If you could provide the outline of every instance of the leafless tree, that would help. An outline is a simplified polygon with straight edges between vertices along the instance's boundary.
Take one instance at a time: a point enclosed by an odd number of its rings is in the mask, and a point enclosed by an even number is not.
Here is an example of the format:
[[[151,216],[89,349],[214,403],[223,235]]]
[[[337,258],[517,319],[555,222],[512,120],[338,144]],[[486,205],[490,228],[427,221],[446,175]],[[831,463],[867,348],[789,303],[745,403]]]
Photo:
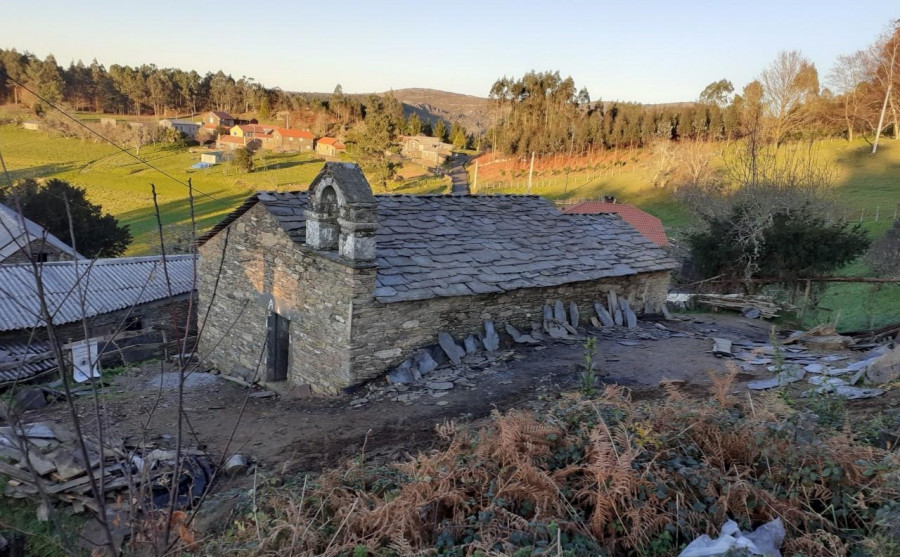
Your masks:
[[[763,87],[763,101],[770,126],[771,137],[776,146],[780,145],[787,135],[800,129],[813,117],[809,104],[819,93],[818,73],[813,63],[807,59],[798,51],[781,51],[778,56],[762,73],[759,79]]]
[[[853,141],[855,130],[865,108],[865,83],[874,77],[874,67],[873,60],[869,51],[861,50],[852,54],[839,56],[827,77],[827,84],[837,93],[842,115],[847,132],[847,141]]]

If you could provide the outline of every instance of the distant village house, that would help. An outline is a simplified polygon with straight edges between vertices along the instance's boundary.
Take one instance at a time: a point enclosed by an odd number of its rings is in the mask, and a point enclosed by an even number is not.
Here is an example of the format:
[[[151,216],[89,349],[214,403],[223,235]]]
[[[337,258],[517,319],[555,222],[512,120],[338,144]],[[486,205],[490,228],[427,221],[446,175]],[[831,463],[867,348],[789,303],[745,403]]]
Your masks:
[[[281,393],[304,384],[317,393],[334,393],[385,373],[446,332],[460,339],[481,329],[486,318],[524,328],[540,318],[543,306],[557,299],[577,303],[586,311],[613,290],[639,311],[659,312],[665,302],[673,261],[616,215],[563,215],[549,202],[537,196],[374,196],[358,165],[328,161],[307,191],[287,193],[263,192],[253,196],[200,239],[198,280],[199,312],[206,332],[199,347],[209,365],[248,381],[258,381]],[[256,373],[260,353],[266,354],[263,367]]]
[[[444,143],[439,139],[427,136],[418,136],[402,137],[401,154],[409,158],[418,160],[434,166],[440,166],[452,153],[453,149],[453,145]]]
[[[221,135],[216,142],[216,148],[226,151],[233,151],[237,149],[244,148],[254,152],[259,150],[263,147],[261,139],[229,135]]]
[[[164,128],[173,129],[182,134],[188,137],[193,137],[200,128],[201,124],[187,120],[179,119],[163,119],[159,121],[159,125]]]
[[[221,127],[230,128],[236,124],[235,119],[228,113],[220,111],[209,111],[204,116],[204,123],[212,126],[215,128]]]
[[[616,214],[633,227],[647,239],[662,247],[668,246],[667,235],[660,219],[638,208],[628,204],[618,203],[611,197],[603,201],[584,201],[563,209],[566,214]]]
[[[304,130],[297,130],[282,128],[276,128],[273,133],[275,149],[288,152],[309,152],[314,150],[314,136],[311,132]]]
[[[323,137],[316,140],[315,149],[316,153],[328,157],[336,157],[337,155],[346,151],[345,145],[338,139],[331,137]]]

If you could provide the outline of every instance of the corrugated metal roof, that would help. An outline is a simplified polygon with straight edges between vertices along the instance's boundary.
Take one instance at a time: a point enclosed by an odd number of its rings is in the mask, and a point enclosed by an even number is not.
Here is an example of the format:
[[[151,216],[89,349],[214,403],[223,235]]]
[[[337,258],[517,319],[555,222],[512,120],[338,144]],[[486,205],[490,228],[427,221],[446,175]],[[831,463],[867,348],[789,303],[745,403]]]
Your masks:
[[[18,251],[35,239],[42,239],[47,243],[76,258],[83,257],[77,253],[68,245],[36,223],[24,217],[6,205],[0,204],[0,262]]]
[[[84,317],[90,317],[169,297],[161,256],[137,257],[45,263],[41,266],[41,281],[54,324],[64,324],[78,321]],[[30,264],[0,266],[0,332],[39,327],[45,323],[41,317],[36,282]],[[166,263],[173,296],[190,292],[194,286],[192,255],[167,256]],[[80,291],[85,298],[82,305]]]
[[[49,342],[35,341],[28,343],[13,341],[0,344],[0,363],[7,367],[11,364],[15,366],[8,369],[0,369],[0,386],[15,382],[25,381],[50,370],[55,369],[57,365],[55,357],[51,356],[42,359],[26,360],[50,352],[51,348]]]

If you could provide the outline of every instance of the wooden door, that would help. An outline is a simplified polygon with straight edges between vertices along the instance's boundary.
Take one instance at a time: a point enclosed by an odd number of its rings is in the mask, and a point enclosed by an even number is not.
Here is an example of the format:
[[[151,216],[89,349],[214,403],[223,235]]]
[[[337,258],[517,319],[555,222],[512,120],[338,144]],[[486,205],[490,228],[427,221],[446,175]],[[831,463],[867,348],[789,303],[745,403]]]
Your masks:
[[[273,382],[287,380],[290,339],[290,320],[274,312],[269,312],[268,323],[268,334],[267,381]]]

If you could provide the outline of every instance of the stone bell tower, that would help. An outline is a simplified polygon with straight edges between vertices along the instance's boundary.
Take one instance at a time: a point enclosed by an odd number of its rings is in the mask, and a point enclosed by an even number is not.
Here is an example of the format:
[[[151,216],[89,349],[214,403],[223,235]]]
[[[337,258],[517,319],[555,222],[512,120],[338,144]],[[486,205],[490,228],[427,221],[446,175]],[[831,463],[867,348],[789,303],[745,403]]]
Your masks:
[[[364,265],[369,264],[374,265],[376,253],[376,233],[378,225],[377,203],[370,186],[358,165],[350,163],[328,162],[311,184],[308,191],[309,207],[305,212],[306,224],[306,245],[317,251],[336,251],[340,259],[352,264]]]

